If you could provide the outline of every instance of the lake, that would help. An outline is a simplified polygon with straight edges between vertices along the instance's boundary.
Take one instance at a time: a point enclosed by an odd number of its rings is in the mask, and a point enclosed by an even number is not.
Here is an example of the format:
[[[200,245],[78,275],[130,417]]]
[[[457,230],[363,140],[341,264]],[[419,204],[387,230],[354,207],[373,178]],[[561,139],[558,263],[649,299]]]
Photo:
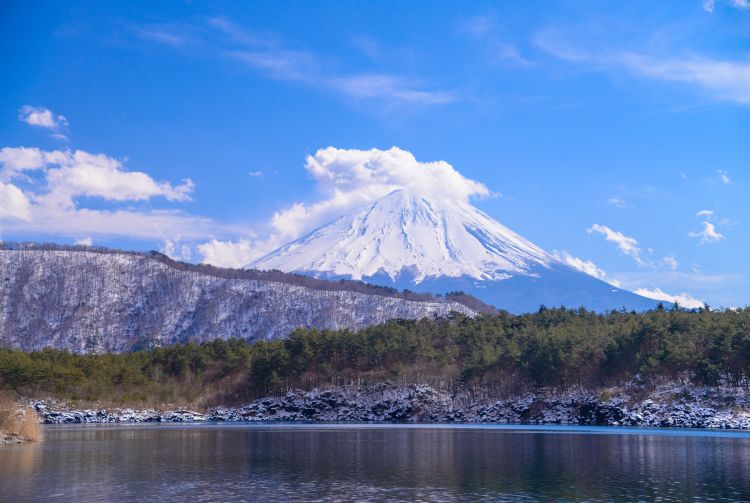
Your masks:
[[[750,434],[737,432],[578,427],[547,427],[480,425],[371,425],[192,424],[188,425],[102,425],[46,426],[44,442],[0,448],[0,501],[16,502],[35,501],[336,501],[478,501],[750,501]]]

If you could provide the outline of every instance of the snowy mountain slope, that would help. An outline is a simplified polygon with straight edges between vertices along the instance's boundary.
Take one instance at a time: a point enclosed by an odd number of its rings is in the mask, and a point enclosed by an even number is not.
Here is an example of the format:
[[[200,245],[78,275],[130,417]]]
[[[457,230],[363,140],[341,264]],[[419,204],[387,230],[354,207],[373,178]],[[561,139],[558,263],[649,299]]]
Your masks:
[[[540,304],[573,307],[583,306],[597,310],[626,308],[639,310],[653,307],[655,302],[610,285],[566,265],[548,253],[467,203],[444,200],[433,200],[402,190],[396,190],[361,211],[340,218],[288,244],[252,263],[250,267],[308,274],[316,277],[361,279],[372,283],[423,292],[441,293],[461,290],[498,307],[514,312],[534,311]]]
[[[277,273],[223,269],[179,263],[158,254],[127,253],[109,250],[61,249],[38,247],[9,249],[0,243],[0,346],[32,350],[50,347],[78,352],[122,351],[189,341],[201,342],[217,338],[271,339],[285,336],[297,327],[358,329],[394,318],[415,319],[432,316],[444,316],[455,310],[473,316],[474,311],[462,304],[446,300],[387,292],[365,285],[324,282]]]

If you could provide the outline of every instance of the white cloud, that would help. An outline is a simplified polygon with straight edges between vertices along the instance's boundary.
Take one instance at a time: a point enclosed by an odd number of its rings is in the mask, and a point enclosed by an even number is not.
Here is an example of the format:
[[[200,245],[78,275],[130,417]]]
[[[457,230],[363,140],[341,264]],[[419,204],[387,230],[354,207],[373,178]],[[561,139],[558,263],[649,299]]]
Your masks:
[[[263,171],[257,170],[253,171],[248,172],[249,176],[257,178],[262,178],[264,174]]]
[[[19,176],[25,171],[31,171],[39,169],[45,165],[48,153],[44,152],[37,148],[17,147],[5,147],[0,150],[0,165],[3,169],[0,169],[0,180],[10,180]]]
[[[51,110],[44,108],[33,107],[29,105],[25,105],[20,109],[19,116],[19,120],[29,125],[57,131],[66,127],[68,123],[66,118],[61,115],[55,115]]]
[[[615,243],[621,252],[632,257],[639,266],[643,267],[649,264],[641,258],[641,251],[635,238],[627,236],[606,226],[595,224],[586,230],[590,235],[593,231],[602,234],[606,240]]]
[[[259,257],[258,246],[247,240],[240,240],[235,242],[227,241],[221,241],[215,239],[197,246],[198,251],[202,256],[202,261],[219,267],[242,267]]]
[[[608,203],[618,208],[625,208],[627,207],[627,203],[625,199],[623,197],[619,196],[613,196],[608,199]]]
[[[596,278],[604,280],[606,276],[605,271],[600,268],[591,260],[586,260],[573,256],[566,251],[561,251],[554,250],[553,255],[559,260],[572,267]]]
[[[36,195],[37,199],[61,206],[73,207],[76,196],[98,197],[112,201],[143,201],[160,195],[170,201],[182,201],[189,200],[194,187],[193,181],[185,179],[182,184],[174,186],[167,182],[157,182],[145,173],[136,171],[125,171],[121,161],[102,154],[93,154],[83,151],[43,151],[37,148],[13,148],[7,147],[0,150],[0,164],[3,168],[0,172],[0,179],[10,180],[24,171],[31,171],[43,169],[46,184],[45,193]]]
[[[717,173],[719,177],[723,184],[727,185],[731,183],[731,180],[726,171],[722,170],[717,170]],[[750,73],[748,76],[750,77]],[[750,78],[748,81],[750,82]]]
[[[697,238],[700,240],[700,244],[704,244],[708,243],[717,242],[725,238],[725,236],[717,231],[714,224],[707,221],[703,221],[702,223],[704,227],[702,231],[689,232],[688,236],[693,238]]]
[[[175,240],[165,239],[161,251],[163,253],[174,260],[189,261],[192,255],[192,250],[189,244],[183,243],[179,244],[180,237],[178,236]]]
[[[365,206],[393,191],[402,188],[437,199],[446,199],[464,204],[470,197],[491,195],[485,184],[464,177],[452,166],[444,161],[420,162],[409,152],[396,147],[385,150],[373,149],[369,150],[343,149],[328,147],[307,158],[306,169],[315,180],[321,200],[311,204],[298,203],[273,215],[272,222],[277,231],[289,236],[298,237],[304,229],[310,230],[339,216]]]
[[[667,293],[658,288],[649,289],[645,288],[637,288],[634,293],[655,300],[664,301],[672,303],[676,303],[683,307],[693,309],[703,307],[704,302],[687,293],[681,293],[674,295]]]
[[[93,154],[78,150],[73,153],[69,152],[54,152],[46,154],[56,154],[57,158],[50,162],[59,167],[48,169],[46,176],[48,192],[44,197],[52,202],[66,206],[73,206],[75,196],[99,197],[112,201],[141,201],[160,196],[170,201],[185,201],[190,199],[190,194],[194,188],[193,182],[187,178],[179,185],[174,186],[167,182],[157,182],[145,173],[136,171],[125,171],[120,161],[102,154]]]
[[[678,267],[678,262],[674,256],[666,256],[662,258],[661,262],[665,265],[670,269],[675,271]]]
[[[173,202],[188,200],[194,184],[189,180],[177,185],[155,180],[146,173],[126,170],[121,161],[102,154],[93,154],[83,151],[46,151],[36,148],[0,148],[0,220],[6,232],[22,232],[26,234],[65,236],[76,239],[82,236],[122,236],[131,238],[158,239],[163,240],[165,236],[181,235],[189,239],[206,239],[218,233],[242,234],[229,226],[220,225],[207,218],[191,215],[175,210],[140,210],[134,207],[94,209],[83,207],[89,197],[101,198],[110,207],[118,203],[146,201],[159,196]],[[26,181],[24,189],[10,183],[14,178]]]
[[[85,246],[89,246],[89,247],[93,245],[93,241],[92,237],[84,237],[86,238],[81,238],[76,240],[74,245]]]
[[[23,192],[17,187],[11,184],[5,184],[0,181],[0,220],[13,218],[26,221],[31,218],[31,204]]]
[[[713,12],[715,5],[715,0],[705,0],[702,5],[703,8],[706,12],[711,13]]]
[[[737,223],[732,220],[727,218],[719,218],[715,211],[711,210],[701,210],[696,213],[696,216],[713,223],[717,226],[733,225]]]
[[[746,0],[730,0],[732,5],[733,6],[739,9],[750,9],[750,1]]]
[[[250,241],[213,241],[199,248],[205,262],[224,265],[244,265],[282,245],[338,217],[367,206],[396,189],[405,189],[437,199],[449,200],[456,204],[467,203],[470,198],[489,196],[491,191],[483,184],[465,177],[446,161],[420,162],[409,152],[396,147],[385,150],[374,149],[368,150],[344,149],[329,147],[307,157],[305,168],[315,181],[317,198],[310,202],[298,202],[274,213],[270,220],[266,237]]]

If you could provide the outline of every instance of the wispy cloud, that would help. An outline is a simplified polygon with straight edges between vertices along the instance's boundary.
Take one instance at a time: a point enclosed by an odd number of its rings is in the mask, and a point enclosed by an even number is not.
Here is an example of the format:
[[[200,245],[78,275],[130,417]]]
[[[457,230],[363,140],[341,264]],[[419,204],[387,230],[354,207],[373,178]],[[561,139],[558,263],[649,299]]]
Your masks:
[[[557,259],[570,266],[593,277],[606,281],[606,272],[595,264],[592,260],[585,260],[574,256],[564,250],[562,251],[554,250],[553,254]]]
[[[137,34],[142,38],[148,40],[177,47],[186,45],[192,41],[192,37],[185,33],[179,33],[173,28],[161,25],[146,25],[137,27],[136,30]]]
[[[672,303],[676,303],[681,306],[691,309],[699,308],[703,306],[704,302],[687,293],[683,292],[678,294],[668,294],[657,287],[652,289],[646,288],[637,288],[634,293],[655,300],[664,301]]]
[[[690,237],[699,239],[700,244],[714,243],[719,241],[725,238],[725,236],[717,231],[715,226],[713,223],[706,221],[702,221],[703,229],[700,231],[689,232],[688,235]]]
[[[719,178],[723,184],[727,185],[731,183],[731,180],[727,172],[723,170],[717,170],[716,174],[720,177]],[[750,81],[749,79],[749,84],[748,84],[750,87]]]
[[[580,41],[580,35],[574,43],[574,36],[562,30],[553,29],[538,32],[533,39],[537,47],[555,58],[576,64],[585,64],[587,69],[602,71],[617,71],[624,70],[634,76],[667,82],[683,83],[703,89],[716,99],[734,102],[746,105],[750,104],[750,59],[728,60],[693,53],[675,54],[653,53],[605,46],[600,49],[590,49],[600,43]]]
[[[626,201],[623,197],[619,196],[613,196],[609,198],[608,199],[608,203],[613,206],[619,208],[627,208],[628,206]]]
[[[607,241],[615,243],[621,252],[624,254],[632,257],[640,267],[644,267],[648,265],[648,262],[643,259],[641,255],[641,250],[638,245],[638,242],[635,238],[624,235],[621,231],[616,231],[604,225],[594,224],[586,231],[590,234],[596,232],[603,235]]]
[[[496,13],[492,12],[481,15],[470,17],[463,20],[458,24],[458,31],[462,34],[478,41],[486,48],[489,58],[493,63],[502,62],[511,64],[517,66],[525,67],[535,65],[532,61],[522,54],[518,46],[507,39],[498,27],[498,17]]]
[[[750,60],[740,61],[719,60],[700,56],[687,56],[680,58],[662,58],[634,53],[623,53],[615,56],[614,61],[619,63],[627,69],[638,75],[665,81],[678,82],[695,85],[708,91],[716,97],[723,100],[733,101],[743,104],[750,104],[750,86],[746,83],[750,82]]]
[[[386,98],[406,103],[426,105],[437,105],[450,103],[457,100],[456,96],[450,92],[421,90],[416,83],[404,78],[386,74],[355,74],[347,76],[323,80],[323,85],[342,92],[351,97],[358,98]]]
[[[466,18],[459,22],[458,28],[460,32],[478,38],[484,37],[492,33],[496,29],[497,21],[497,14],[493,12],[483,14]]]
[[[67,136],[64,134],[68,128],[68,120],[62,115],[56,114],[47,108],[25,105],[20,109],[18,119],[31,126],[42,128],[51,132],[50,136],[56,139],[63,140],[67,140]]]
[[[688,236],[694,238],[699,239],[700,244],[714,243],[720,241],[726,237],[715,228],[718,226],[722,226],[735,224],[732,220],[725,218],[719,218],[719,217],[714,210],[704,209],[697,212],[696,216],[702,219],[703,230],[697,231],[688,232]]]
[[[27,124],[52,130],[58,130],[64,127],[67,127],[68,121],[64,116],[54,114],[51,110],[44,108],[26,105],[21,108],[19,115],[19,120]]]
[[[679,264],[677,260],[674,256],[666,256],[661,259],[661,263],[665,265],[670,269],[672,270],[676,270],[678,268]]]
[[[658,287],[646,288],[639,286],[630,281],[626,288],[637,294],[651,299],[675,303],[688,308],[698,308],[704,305],[703,301],[686,292],[675,294],[669,294]],[[592,261],[578,258],[565,251],[554,250],[553,254],[557,259],[578,270],[608,283],[617,288],[623,288],[622,281],[609,277],[606,272]],[[676,258],[672,256],[666,256],[660,262],[672,271],[676,270],[678,266]],[[672,272],[667,274],[671,280],[674,275],[681,274],[676,272]],[[671,283],[663,277],[660,282]],[[647,278],[648,283],[652,283],[652,278]],[[617,236],[618,242],[623,240]],[[663,272],[656,275],[664,276]],[[654,276],[654,272],[647,275]],[[637,281],[644,281],[643,277]]]
[[[723,0],[725,1],[718,0],[722,3],[724,3],[729,6],[741,10],[750,9],[750,0]],[[704,10],[709,13],[713,13],[716,6],[716,0],[705,0],[702,5]]]
[[[447,104],[459,100],[454,92],[432,88],[421,80],[381,71],[353,72],[341,68],[341,62],[333,58],[304,49],[290,48],[275,34],[257,33],[240,26],[227,17],[214,17],[202,26],[191,27],[191,37],[200,37],[202,45],[212,55],[228,57],[256,71],[267,78],[289,82],[330,91],[356,101],[378,100],[396,104],[427,106]],[[165,26],[151,27],[138,30],[140,36],[151,41],[175,47],[183,45],[189,39],[184,30]]]

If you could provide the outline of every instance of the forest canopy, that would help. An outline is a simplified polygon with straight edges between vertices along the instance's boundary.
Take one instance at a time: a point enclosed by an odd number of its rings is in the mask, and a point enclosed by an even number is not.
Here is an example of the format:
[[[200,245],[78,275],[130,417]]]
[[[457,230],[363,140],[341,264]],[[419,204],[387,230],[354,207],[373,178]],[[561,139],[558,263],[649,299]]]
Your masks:
[[[306,389],[333,384],[372,383],[388,380],[429,383],[438,386],[467,387],[489,395],[533,388],[568,389],[574,387],[595,388],[619,383],[639,375],[643,378],[688,379],[701,385],[747,384],[750,371],[750,308],[724,311],[669,309],[661,308],[643,313],[621,311],[599,314],[582,309],[575,310],[542,308],[534,314],[514,315],[506,313],[468,317],[456,314],[445,319],[395,320],[359,331],[297,329],[285,339],[250,343],[241,339],[217,340],[202,344],[189,343],[128,353],[78,355],[50,349],[28,353],[0,348],[0,389],[9,389],[27,396],[106,402],[116,404],[183,404],[200,405],[231,404],[258,397],[283,393],[292,388]]]

